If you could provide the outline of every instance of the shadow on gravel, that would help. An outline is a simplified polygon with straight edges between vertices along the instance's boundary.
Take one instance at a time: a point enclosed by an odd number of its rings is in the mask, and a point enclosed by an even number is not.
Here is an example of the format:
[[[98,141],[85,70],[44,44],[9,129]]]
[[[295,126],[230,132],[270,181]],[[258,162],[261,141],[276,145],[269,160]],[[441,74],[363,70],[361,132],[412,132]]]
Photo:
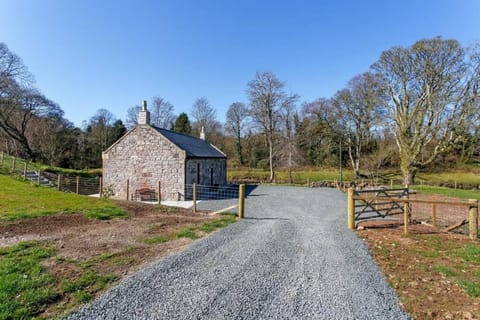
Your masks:
[[[261,218],[249,217],[245,217],[242,219],[249,220],[283,220],[288,221],[291,219],[283,218]]]

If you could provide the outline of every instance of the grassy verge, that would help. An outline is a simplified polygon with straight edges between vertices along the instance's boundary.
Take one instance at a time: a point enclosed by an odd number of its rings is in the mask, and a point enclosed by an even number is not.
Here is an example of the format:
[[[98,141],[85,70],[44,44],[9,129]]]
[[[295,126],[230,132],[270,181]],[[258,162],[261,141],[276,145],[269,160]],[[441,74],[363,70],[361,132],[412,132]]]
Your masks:
[[[480,246],[476,244],[460,242],[452,239],[445,240],[433,235],[424,236],[418,235],[413,238],[423,245],[417,250],[417,254],[426,258],[428,265],[425,265],[426,268],[430,268],[441,275],[451,279],[465,290],[468,295],[475,298],[480,296]]]
[[[33,183],[21,181],[5,175],[0,175],[0,220],[10,220],[35,217],[59,213],[82,213],[91,218],[104,219],[108,219],[112,217],[117,217],[126,216],[125,212],[108,199],[100,199],[68,193],[59,192],[49,188],[39,186]]]
[[[455,197],[465,199],[475,199],[480,200],[480,191],[474,190],[469,190],[455,189],[443,187],[430,186],[420,185],[414,185],[409,188],[422,194],[445,195],[443,196]]]
[[[102,168],[80,170],[64,168],[46,165],[39,163],[28,161],[25,163],[25,160],[20,158],[15,158],[15,166],[16,170],[23,170],[26,163],[28,171],[29,170],[38,170],[45,171],[57,174],[68,175],[72,175],[86,177],[93,177],[98,176],[102,174]],[[4,171],[9,172],[12,170],[13,166],[14,157],[3,154],[3,158],[0,154],[0,166]]]
[[[174,239],[181,238],[188,238],[194,240],[200,238],[206,234],[208,234],[220,228],[222,228],[236,221],[235,216],[228,214],[217,220],[207,222],[179,230],[170,234],[147,238],[143,240],[144,243],[149,244],[163,243]]]
[[[53,255],[53,249],[45,245],[40,245],[35,242],[25,242],[12,247],[0,249],[0,319],[25,319],[30,318],[40,313],[51,303],[59,298],[59,294],[55,286],[55,279],[43,270],[40,263],[45,259]]]
[[[54,277],[43,265],[46,260],[55,256],[55,249],[47,243],[29,241],[20,243],[12,247],[0,249],[0,319],[29,319],[45,312],[49,313],[53,311],[47,311],[51,306],[57,304],[54,314],[61,314],[79,304],[90,301],[96,293],[102,290],[118,279],[113,274],[102,274],[88,267],[80,267],[78,263],[57,257],[57,261],[60,265],[70,264],[69,268],[74,267],[80,269],[77,273],[62,279]]]
[[[370,251],[383,271],[388,282],[396,291],[404,307],[414,319],[472,319],[480,316],[480,308],[478,301],[480,294],[480,247],[477,243],[457,236],[445,234],[413,234],[407,237],[403,236],[400,230],[377,230],[358,232],[368,243]]]
[[[85,258],[68,258],[59,255],[60,249],[55,243],[33,241],[23,242],[11,247],[0,249],[0,320],[7,319],[28,319],[61,318],[82,304],[90,301],[117,281],[130,270],[134,270],[146,262],[145,257],[155,257],[162,248],[159,244],[179,238],[197,239],[235,221],[235,215],[225,215],[216,220],[205,222],[151,238],[144,239],[142,244],[135,244],[119,251],[90,255]],[[171,251],[163,249],[166,253]]]
[[[292,177],[295,183],[305,184],[307,180],[314,181],[331,181],[339,179],[339,174],[337,169],[316,169],[296,170],[292,172]],[[247,168],[243,169],[227,169],[227,179],[231,181],[249,179],[261,181],[267,181],[270,175],[270,171],[259,169],[250,169]],[[288,171],[284,170],[276,170],[276,179],[282,181],[288,181],[289,179]],[[347,170],[344,170],[343,175],[343,179],[347,180],[351,180],[353,176],[351,171]]]

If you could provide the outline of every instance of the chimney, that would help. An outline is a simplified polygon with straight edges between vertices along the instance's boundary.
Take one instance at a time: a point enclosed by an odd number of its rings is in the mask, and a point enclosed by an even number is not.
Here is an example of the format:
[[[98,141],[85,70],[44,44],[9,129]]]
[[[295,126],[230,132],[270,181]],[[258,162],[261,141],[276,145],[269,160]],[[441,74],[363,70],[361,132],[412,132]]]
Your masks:
[[[150,125],[150,113],[147,109],[147,101],[145,100],[144,99],[143,104],[138,116],[138,125]]]
[[[202,126],[201,129],[200,135],[200,139],[205,140],[206,140],[204,128],[204,126]]]

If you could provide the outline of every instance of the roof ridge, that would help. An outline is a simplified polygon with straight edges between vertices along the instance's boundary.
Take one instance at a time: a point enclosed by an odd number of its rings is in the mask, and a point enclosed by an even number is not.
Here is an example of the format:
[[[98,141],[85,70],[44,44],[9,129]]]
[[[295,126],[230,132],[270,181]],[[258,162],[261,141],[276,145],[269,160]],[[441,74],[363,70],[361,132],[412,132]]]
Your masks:
[[[167,131],[171,133],[181,135],[190,138],[192,138],[200,140],[205,141],[205,140],[199,138],[188,134],[175,131],[164,128],[157,127],[155,126],[151,126],[154,128],[158,130],[162,130]]]

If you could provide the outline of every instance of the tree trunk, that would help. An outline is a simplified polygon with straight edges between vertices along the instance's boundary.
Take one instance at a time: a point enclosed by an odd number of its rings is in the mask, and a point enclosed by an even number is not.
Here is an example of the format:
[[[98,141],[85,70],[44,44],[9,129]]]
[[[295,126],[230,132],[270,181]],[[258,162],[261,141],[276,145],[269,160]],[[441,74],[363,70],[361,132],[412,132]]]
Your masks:
[[[403,181],[403,185],[405,186],[409,186],[414,184],[415,179],[416,169],[408,166],[404,167],[402,167]]]
[[[270,136],[268,140],[269,146],[269,157],[270,175],[270,182],[274,182],[275,176],[273,161],[273,142],[271,137]]]

